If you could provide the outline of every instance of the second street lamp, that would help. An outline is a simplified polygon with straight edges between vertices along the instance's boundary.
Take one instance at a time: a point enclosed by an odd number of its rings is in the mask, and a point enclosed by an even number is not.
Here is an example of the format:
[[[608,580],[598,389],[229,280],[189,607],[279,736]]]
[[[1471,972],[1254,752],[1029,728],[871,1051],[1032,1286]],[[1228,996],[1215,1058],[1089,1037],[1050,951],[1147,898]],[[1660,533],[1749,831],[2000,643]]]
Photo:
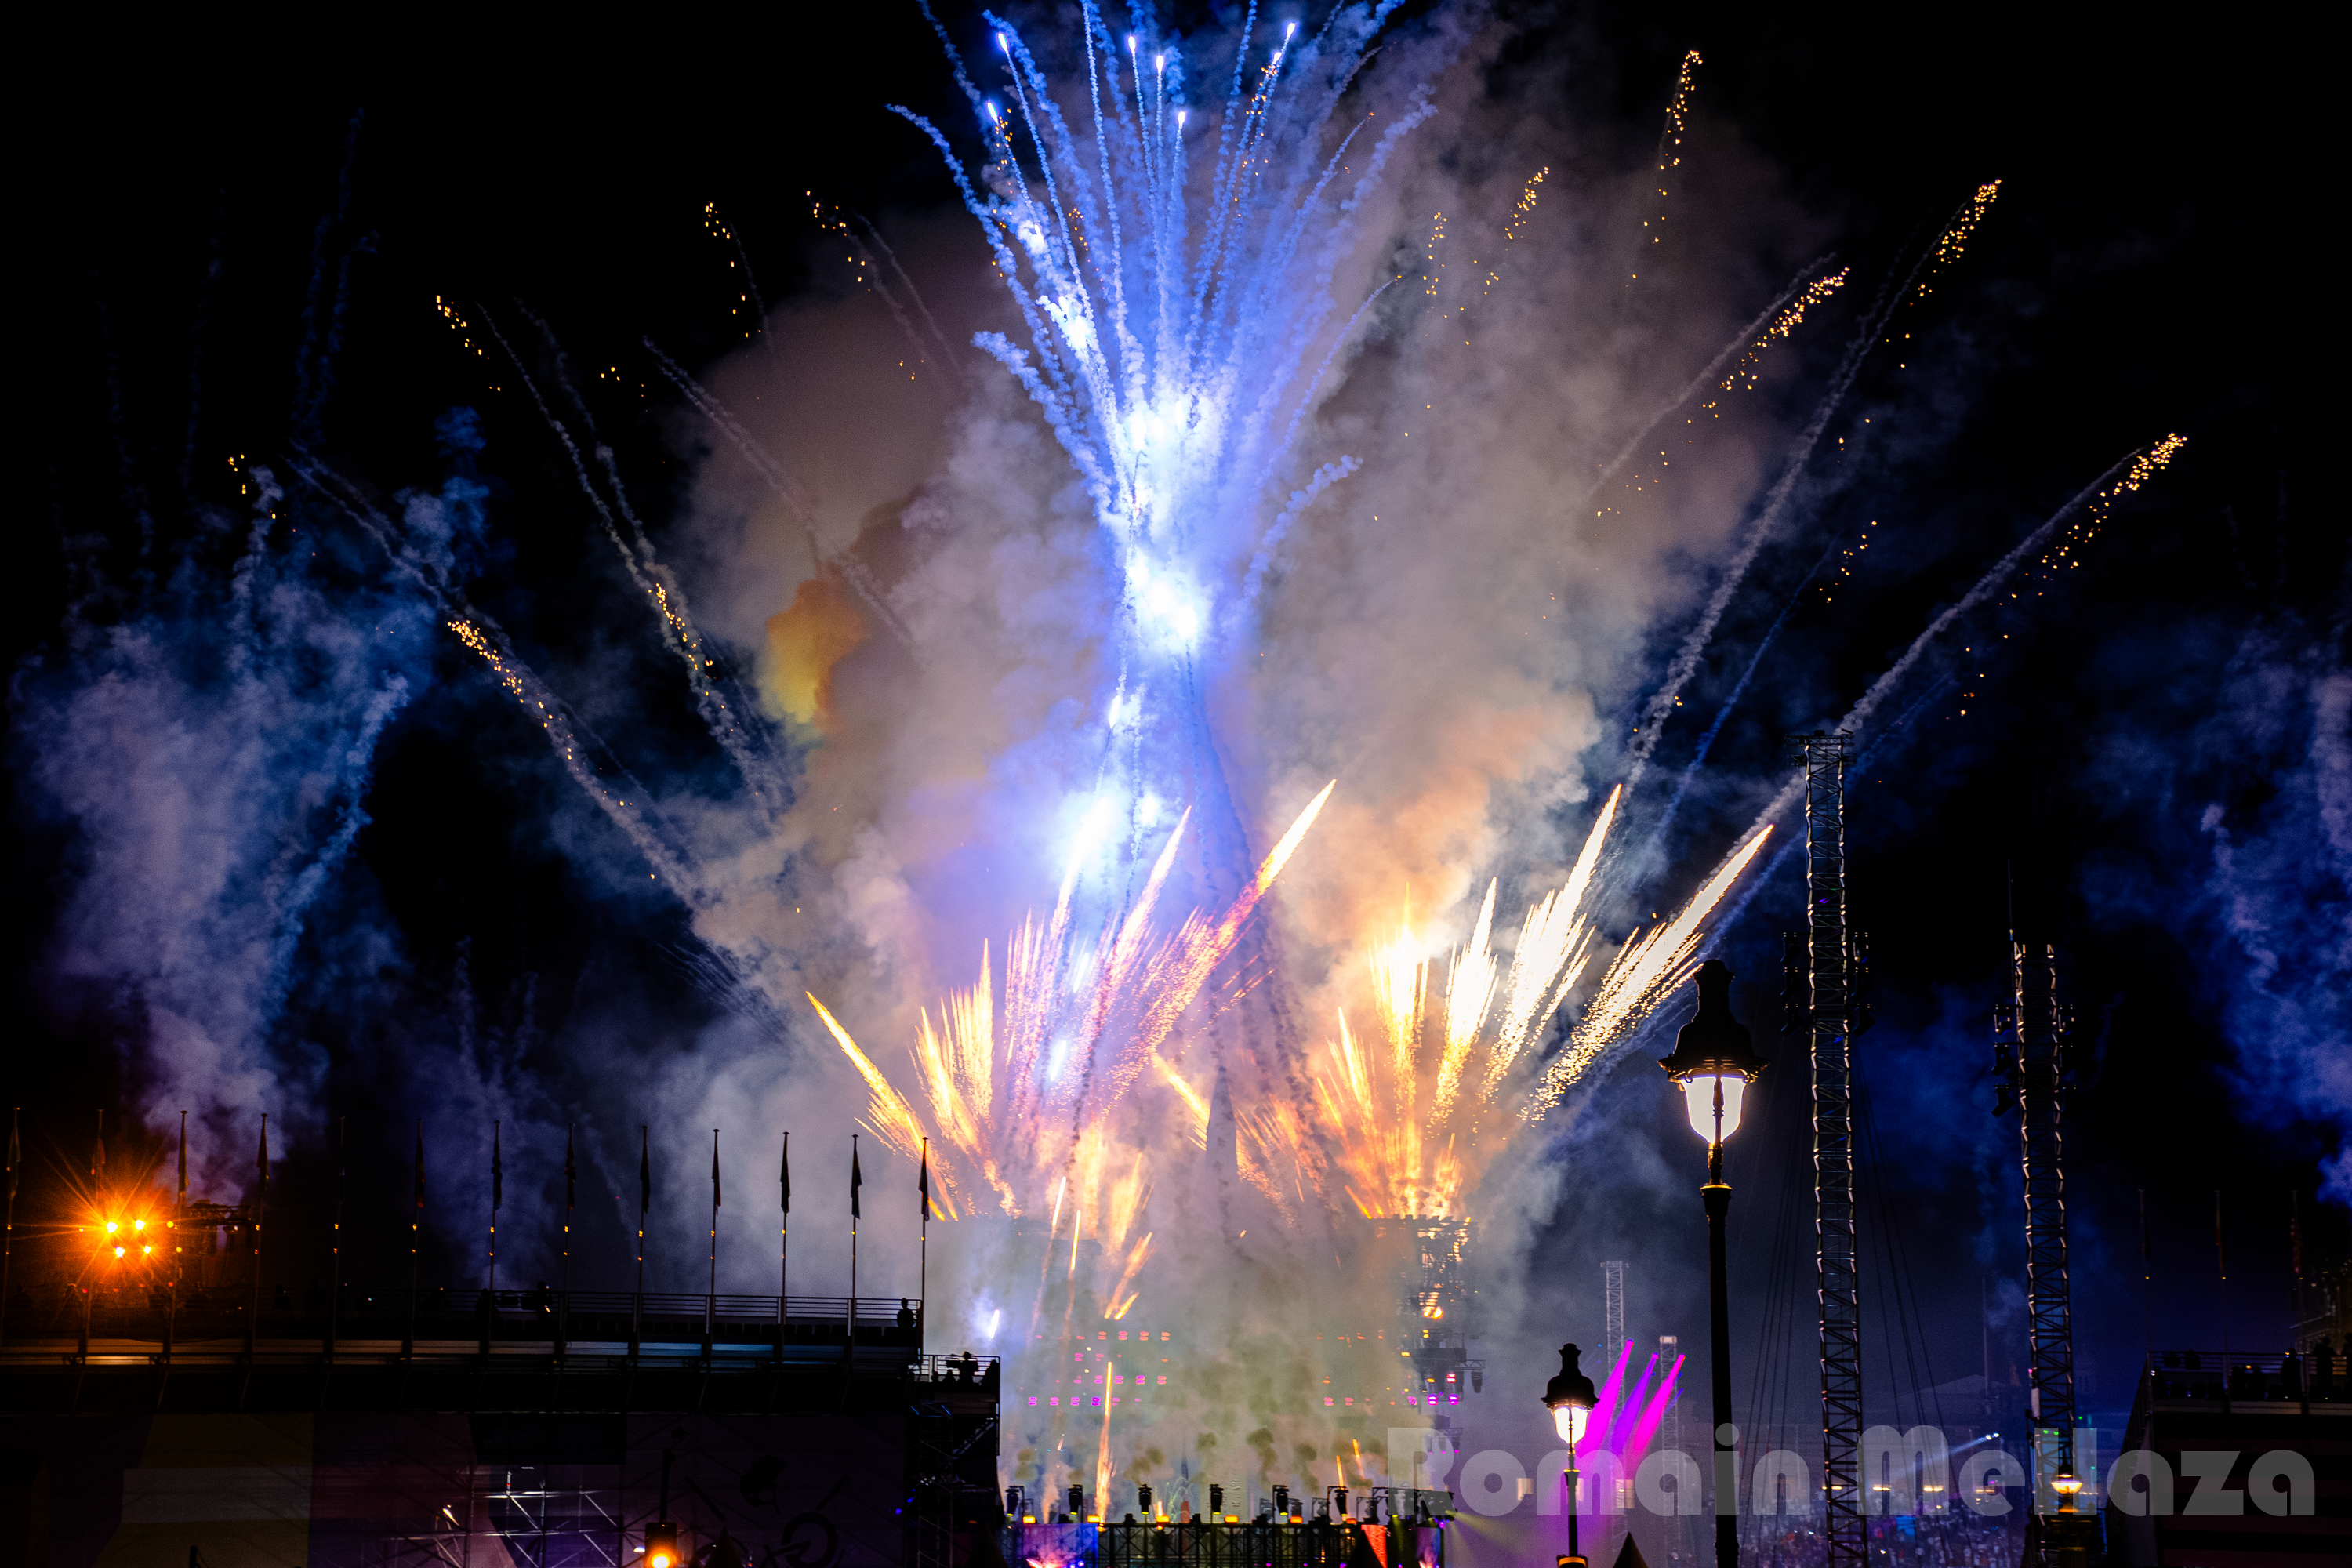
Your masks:
[[[1702,963],[1694,979],[1699,994],[1698,1011],[1679,1033],[1674,1053],[1659,1063],[1685,1097],[1685,1110],[1694,1130],[1708,1142],[1708,1179],[1701,1190],[1708,1224],[1712,1392],[1717,1509],[1716,1568],[1738,1568],[1736,1428],[1731,1425],[1728,1313],[1725,1231],[1731,1190],[1723,1174],[1723,1144],[1740,1124],[1745,1089],[1768,1064],[1753,1048],[1748,1027],[1733,1017],[1728,998],[1732,970],[1719,959]]]
[[[1559,1560],[1560,1565],[1585,1563],[1578,1547],[1578,1465],[1576,1449],[1582,1437],[1589,1415],[1596,1403],[1596,1391],[1591,1379],[1580,1372],[1578,1346],[1568,1344],[1561,1346],[1562,1370],[1548,1383],[1543,1403],[1553,1412],[1558,1435],[1568,1450],[1568,1461],[1562,1476],[1569,1512],[1570,1554]]]

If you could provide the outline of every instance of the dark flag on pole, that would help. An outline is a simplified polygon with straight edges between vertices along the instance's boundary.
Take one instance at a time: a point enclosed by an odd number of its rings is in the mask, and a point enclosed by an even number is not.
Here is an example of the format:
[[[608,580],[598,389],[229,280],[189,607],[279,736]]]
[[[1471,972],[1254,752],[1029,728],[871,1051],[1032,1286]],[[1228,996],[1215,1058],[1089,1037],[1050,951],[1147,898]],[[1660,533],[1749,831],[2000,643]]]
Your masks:
[[[262,1116],[257,1163],[258,1184],[261,1194],[266,1197],[268,1183],[268,1155],[267,1134],[267,1113]]]
[[[789,1171],[789,1131],[783,1134],[782,1152],[780,1165],[781,1212],[789,1215],[791,1189]]]
[[[502,1205],[502,1160],[500,1145],[500,1123],[494,1121],[494,1139],[491,1169],[494,1211]]]
[[[862,1173],[855,1141],[853,1146],[853,1165],[850,1181],[850,1191],[852,1215],[854,1220],[861,1217],[860,1205],[860,1190],[862,1186]]]
[[[649,1156],[649,1130],[641,1126],[640,1198],[640,1209],[641,1222],[650,1207],[651,1182]]]
[[[568,1215],[576,1206],[576,1165],[574,1157],[572,1131],[568,1124],[565,1166],[564,1171],[566,1184],[565,1194],[565,1208]]]
[[[7,1197],[12,1203],[18,1194],[18,1173],[21,1163],[21,1144],[18,1125],[19,1111],[12,1110],[11,1131],[6,1159]]]
[[[921,1219],[927,1223],[931,1216],[930,1186],[928,1171],[928,1141],[926,1138],[920,1159],[919,1180],[919,1189],[921,1198]]]
[[[713,1159],[711,1168],[711,1180],[713,1191],[713,1210],[722,1206],[722,1192],[718,1142],[719,1135],[718,1130],[714,1129]]]
[[[179,1203],[182,1207],[186,1205],[187,1182],[187,1152],[186,1112],[183,1110],[178,1152],[177,1173],[177,1191]]]
[[[415,1207],[421,1211],[425,1204],[425,1152],[422,1138],[422,1119],[417,1121],[414,1162],[414,1200]]]

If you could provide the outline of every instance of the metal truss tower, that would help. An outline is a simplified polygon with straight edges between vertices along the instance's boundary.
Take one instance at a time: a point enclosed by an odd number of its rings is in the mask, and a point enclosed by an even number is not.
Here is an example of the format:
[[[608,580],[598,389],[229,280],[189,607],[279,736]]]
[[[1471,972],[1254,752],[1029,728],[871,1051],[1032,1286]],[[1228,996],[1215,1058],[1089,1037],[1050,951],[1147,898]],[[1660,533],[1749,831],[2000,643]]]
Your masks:
[[[1407,1226],[1414,1241],[1413,1260],[1403,1303],[1407,1321],[1401,1334],[1422,1382],[1421,1396],[1430,1413],[1430,1425],[1458,1449],[1461,1431],[1459,1405],[1462,1394],[1483,1389],[1484,1362],[1467,1356],[1468,1341],[1477,1331],[1475,1298],[1469,1283],[1466,1257],[1472,1237],[1472,1223],[1464,1219],[1394,1216],[1381,1222]]]
[[[2063,1152],[2063,1110],[2069,1066],[2064,1040],[2072,1026],[2071,1010],[2058,998],[2054,947],[2012,940],[2011,997],[1996,1010],[1996,1031],[2006,1039],[1996,1049],[1996,1071],[2002,1089],[1996,1114],[2019,1108],[2027,1247],[2027,1292],[2031,1363],[2030,1406],[2033,1420],[2037,1507],[2049,1496],[2048,1479],[2072,1461],[2074,1406]]]
[[[1624,1352],[1626,1341],[1623,1293],[1624,1264],[1621,1259],[1602,1262],[1604,1321],[1603,1366],[1613,1365],[1617,1357]]]
[[[1799,736],[1806,778],[1810,986],[1818,1276],[1822,1400],[1824,1538],[1827,1568],[1864,1568],[1867,1552],[1858,1462],[1862,1428],[1860,1330],[1851,1060],[1852,1029],[1842,770],[1849,753],[1849,734]]]

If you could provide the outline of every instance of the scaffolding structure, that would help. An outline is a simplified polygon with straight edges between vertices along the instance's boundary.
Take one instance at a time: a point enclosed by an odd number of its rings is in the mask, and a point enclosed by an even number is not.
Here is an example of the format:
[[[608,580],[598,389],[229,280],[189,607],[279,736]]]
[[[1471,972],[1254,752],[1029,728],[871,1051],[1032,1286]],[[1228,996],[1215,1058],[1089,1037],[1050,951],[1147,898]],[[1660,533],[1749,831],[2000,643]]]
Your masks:
[[[1465,1257],[1471,1238],[1471,1221],[1405,1215],[1386,1222],[1409,1226],[1415,1247],[1404,1301],[1412,1361],[1421,1380],[1424,1407],[1432,1411],[1432,1425],[1451,1447],[1458,1444],[1460,1426],[1457,1411],[1460,1396],[1482,1382],[1484,1365],[1468,1357],[1468,1341],[1476,1329]]]
[[[1826,1568],[1864,1568],[1867,1551],[1858,1461],[1863,1425],[1852,1071],[1852,1031],[1842,769],[1849,754],[1849,733],[1799,736],[1805,773],[1808,921],[1817,1256],[1822,1401],[1822,1479]]]
[[[1996,1011],[1996,1030],[2006,1037],[1995,1063],[2004,1079],[2001,1110],[2013,1100],[2019,1110],[2027,1247],[2027,1298],[2030,1347],[2029,1402],[2032,1421],[2037,1507],[2047,1507],[2054,1497],[2048,1483],[2062,1466],[2071,1467],[2074,1405],[2063,1147],[2063,1119],[2071,1011],[2058,997],[2055,947],[2011,940],[2011,997]]]

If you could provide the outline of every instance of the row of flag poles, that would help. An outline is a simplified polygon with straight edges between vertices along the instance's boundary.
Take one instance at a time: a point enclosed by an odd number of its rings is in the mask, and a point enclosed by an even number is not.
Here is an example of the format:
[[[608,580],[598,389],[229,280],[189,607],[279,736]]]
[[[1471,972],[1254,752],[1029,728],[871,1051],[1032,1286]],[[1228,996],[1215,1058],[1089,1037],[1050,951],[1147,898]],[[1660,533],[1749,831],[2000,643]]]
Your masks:
[[[706,1326],[715,1311],[719,1215],[724,1202],[719,1148],[720,1129],[713,1129],[710,1171],[711,1207],[709,1238]],[[789,1219],[792,1199],[789,1131],[780,1136],[780,1268],[779,1321],[782,1321],[789,1284]],[[495,1300],[499,1221],[503,1206],[502,1122],[494,1121],[490,1172],[491,1203],[488,1246],[488,1288]],[[639,1215],[635,1233],[636,1297],[644,1293],[645,1240],[653,1194],[649,1126],[641,1125]],[[851,1239],[850,1321],[855,1324],[863,1178],[858,1134],[854,1133],[848,1187]],[[578,1176],[575,1152],[575,1128],[567,1125],[561,1257],[563,1288],[567,1292],[572,1214],[576,1207]],[[919,1300],[928,1296],[928,1226],[933,1213],[926,1138],[919,1153],[918,1188],[919,1203]],[[412,1219],[412,1295],[415,1290],[418,1237],[426,1193],[424,1121],[419,1118],[415,1132],[413,1197],[418,1217]],[[185,1134],[184,1126],[181,1150],[183,1200],[185,1189]],[[265,1117],[261,1159],[265,1192],[267,1151]]]
[[[247,1320],[249,1340],[258,1313],[262,1224],[269,1186],[268,1117],[262,1115],[247,1219],[254,1268],[252,1312]],[[425,1121],[416,1120],[413,1163],[410,1299],[413,1321],[423,1215],[428,1198]],[[489,1170],[490,1194],[487,1286],[495,1302],[499,1223],[503,1208],[503,1122],[494,1121]],[[782,1133],[779,1173],[780,1222],[779,1327],[784,1321],[789,1279],[789,1219],[793,1194],[790,1163],[790,1132]],[[17,1112],[12,1112],[5,1165],[6,1238],[0,1249],[0,1299],[5,1299],[6,1264],[13,1261],[13,1213],[22,1160]],[[653,1193],[649,1127],[641,1126],[635,1293],[642,1314],[646,1227]],[[561,1247],[562,1285],[568,1295],[572,1214],[577,1206],[576,1126],[567,1126]],[[863,1179],[858,1134],[853,1133],[849,1189],[851,1265],[849,1321],[854,1330],[857,1295],[857,1259]],[[718,1218],[724,1201],[718,1129],[712,1130],[711,1193],[706,1329],[715,1312]],[[928,1225],[933,1214],[926,1137],[919,1151],[918,1184],[920,1223],[919,1300],[928,1290]],[[339,1119],[333,1249],[338,1285],[348,1119]],[[177,1205],[184,1211],[189,1204],[187,1112],[182,1111],[177,1155]],[[93,1187],[103,1182],[107,1158],[102,1110],[89,1166]]]

